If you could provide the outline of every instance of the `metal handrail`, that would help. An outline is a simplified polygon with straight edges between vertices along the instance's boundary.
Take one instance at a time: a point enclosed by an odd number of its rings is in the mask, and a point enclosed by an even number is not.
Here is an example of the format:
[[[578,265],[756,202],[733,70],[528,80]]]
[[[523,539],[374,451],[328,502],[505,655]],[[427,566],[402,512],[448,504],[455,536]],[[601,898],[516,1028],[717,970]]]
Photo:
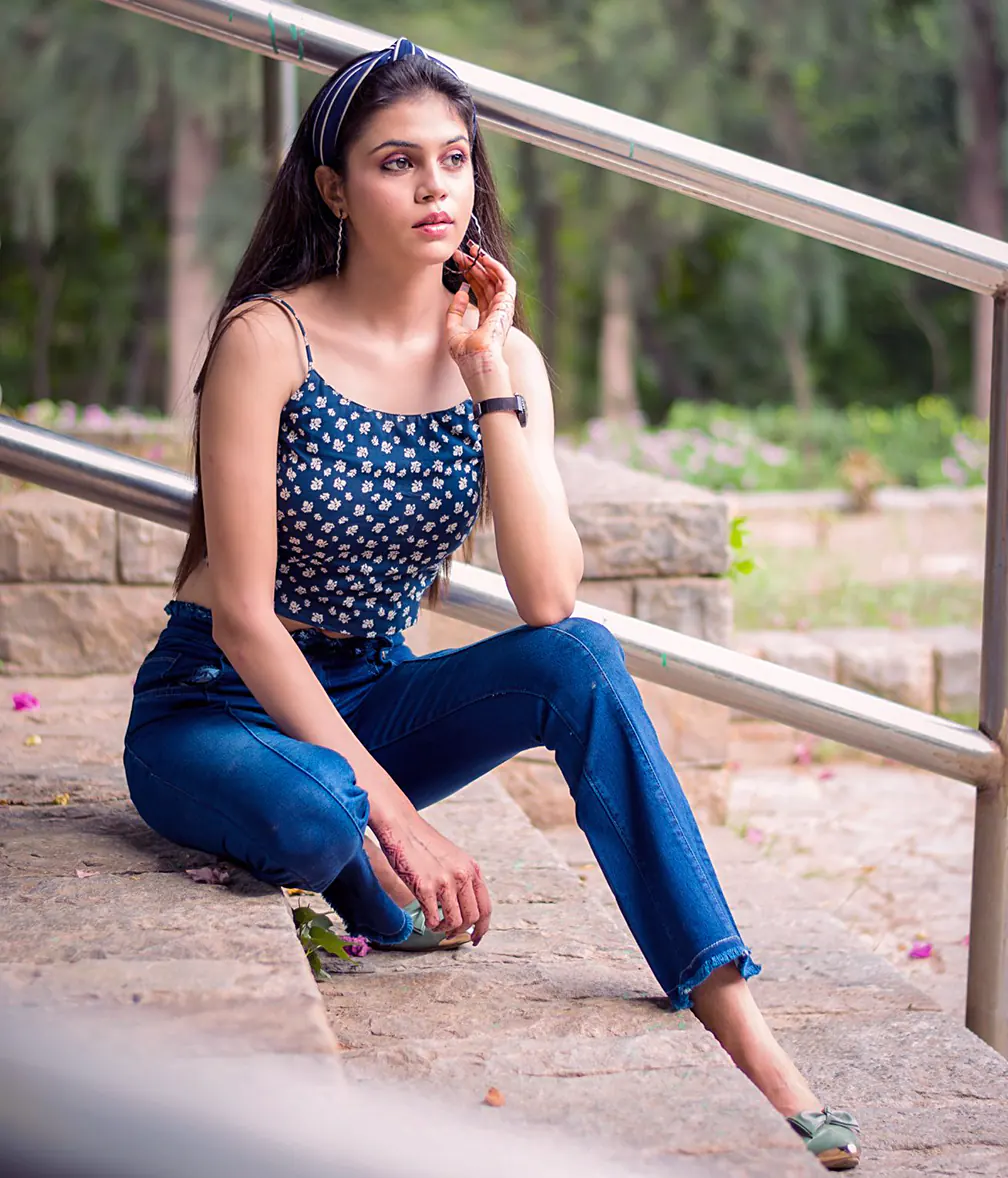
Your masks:
[[[475,97],[482,122],[509,135],[546,148],[930,276],[979,293],[993,294],[1008,283],[1008,244],[898,206],[498,72],[439,53],[462,77]],[[297,62],[307,69],[328,74],[355,55],[384,46],[391,38],[300,6],[271,0],[103,0],[107,3],[258,53]]]
[[[629,669],[640,678],[780,722],[986,789],[998,782],[1004,761],[998,743],[969,727],[803,673],[783,667],[631,617],[579,602],[574,613],[603,623],[623,645]],[[190,476],[0,415],[0,468],[15,476],[181,530],[187,529],[194,483]],[[493,631],[515,625],[519,620],[502,575],[455,561],[448,590],[437,611]]]
[[[578,611],[605,621],[627,647],[630,669],[650,679],[867,748],[977,784],[966,1024],[989,1043],[1008,1055],[1008,785],[1003,750],[1008,744],[1008,244],[574,98],[443,55],[471,87],[484,123],[520,139],[995,298],[995,321],[979,733],[631,619],[584,606]],[[387,44],[388,37],[294,5],[266,0],[103,0],[243,48],[330,73],[353,55]],[[0,419],[0,469],[18,473],[31,451],[36,481],[130,510],[162,512],[161,522],[178,521],[180,487],[167,476],[169,484],[148,485],[138,470],[94,451],[49,449],[24,426]],[[481,570],[459,567],[445,607],[457,617],[499,628],[515,619],[503,585]]]

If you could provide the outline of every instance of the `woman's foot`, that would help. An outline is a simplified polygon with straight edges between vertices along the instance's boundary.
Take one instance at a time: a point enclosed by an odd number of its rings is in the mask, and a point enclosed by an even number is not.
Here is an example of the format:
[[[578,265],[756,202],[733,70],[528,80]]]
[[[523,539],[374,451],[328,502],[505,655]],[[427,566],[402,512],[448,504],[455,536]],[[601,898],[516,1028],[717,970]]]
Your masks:
[[[819,1111],[802,1113],[788,1118],[788,1123],[805,1140],[807,1149],[813,1154],[828,1171],[845,1171],[855,1168],[860,1162],[859,1126],[854,1116],[848,1112],[826,1108]]]
[[[806,1141],[808,1147],[828,1169],[851,1169],[860,1161],[856,1122],[850,1114],[836,1111],[827,1113],[787,1054],[777,1042],[736,966],[731,964],[714,971],[693,993],[693,1012],[726,1050],[734,1062]]]
[[[381,886],[395,903],[410,915],[414,929],[406,940],[390,946],[372,945],[374,949],[393,949],[399,951],[428,951],[436,949],[455,949],[471,941],[470,932],[463,930],[452,935],[427,929],[421,906],[406,886],[394,872],[378,845],[369,838],[365,838],[364,845],[373,869]]]
[[[471,942],[470,931],[463,930],[449,936],[447,933],[434,931],[427,928],[422,908],[417,900],[413,899],[404,908],[413,921],[413,928],[406,940],[393,945],[371,945],[375,949],[384,949],[400,951],[424,952],[438,949],[447,950],[456,949]]]

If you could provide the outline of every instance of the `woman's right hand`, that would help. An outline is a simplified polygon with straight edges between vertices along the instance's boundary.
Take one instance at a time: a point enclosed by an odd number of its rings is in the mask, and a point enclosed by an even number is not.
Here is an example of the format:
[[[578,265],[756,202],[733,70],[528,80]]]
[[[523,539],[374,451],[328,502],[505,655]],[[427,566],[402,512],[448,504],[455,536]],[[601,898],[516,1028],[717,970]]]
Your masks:
[[[406,885],[420,903],[428,928],[449,934],[474,926],[472,942],[476,946],[489,928],[492,904],[477,862],[446,838],[414,811],[402,820],[373,826],[374,832],[385,855],[396,874]]]

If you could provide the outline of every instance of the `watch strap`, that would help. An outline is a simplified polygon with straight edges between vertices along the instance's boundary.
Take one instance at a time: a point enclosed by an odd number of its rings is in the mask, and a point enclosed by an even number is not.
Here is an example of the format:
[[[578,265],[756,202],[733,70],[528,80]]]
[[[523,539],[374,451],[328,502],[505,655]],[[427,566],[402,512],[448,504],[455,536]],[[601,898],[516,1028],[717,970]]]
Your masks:
[[[520,394],[508,397],[496,397],[474,402],[474,420],[478,421],[484,414],[494,412],[513,412],[518,416],[520,424],[524,427],[527,421],[527,407],[524,399]]]

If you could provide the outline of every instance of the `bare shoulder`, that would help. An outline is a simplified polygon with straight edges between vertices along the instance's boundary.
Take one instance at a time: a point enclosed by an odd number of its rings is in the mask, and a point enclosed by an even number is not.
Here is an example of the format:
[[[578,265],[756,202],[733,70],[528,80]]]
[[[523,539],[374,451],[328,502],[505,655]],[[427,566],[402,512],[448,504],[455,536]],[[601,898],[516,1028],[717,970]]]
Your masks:
[[[236,380],[262,390],[270,400],[279,396],[281,405],[302,382],[308,370],[304,342],[299,329],[291,316],[284,308],[273,302],[261,300],[242,304],[232,310],[225,319],[214,353],[208,379],[216,383],[231,383]]]

